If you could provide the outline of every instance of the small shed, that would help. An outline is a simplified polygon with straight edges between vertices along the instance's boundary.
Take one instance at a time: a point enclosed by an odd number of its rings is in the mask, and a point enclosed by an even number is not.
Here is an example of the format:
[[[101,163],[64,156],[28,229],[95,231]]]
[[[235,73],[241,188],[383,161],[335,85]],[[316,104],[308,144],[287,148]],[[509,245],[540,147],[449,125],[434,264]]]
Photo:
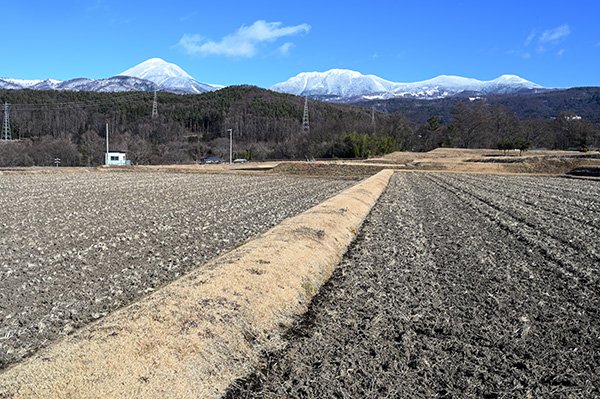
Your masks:
[[[110,166],[127,166],[131,165],[131,161],[126,159],[126,151],[110,151],[105,154],[105,165]]]

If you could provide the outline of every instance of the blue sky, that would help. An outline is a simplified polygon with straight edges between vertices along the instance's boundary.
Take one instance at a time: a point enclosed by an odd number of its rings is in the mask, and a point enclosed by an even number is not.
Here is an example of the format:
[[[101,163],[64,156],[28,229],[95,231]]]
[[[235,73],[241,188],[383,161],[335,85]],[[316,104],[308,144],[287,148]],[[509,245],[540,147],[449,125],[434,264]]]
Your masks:
[[[600,86],[600,1],[511,1],[402,1],[398,0],[292,1],[181,1],[129,1],[125,0],[35,1],[3,1],[2,7],[3,55],[0,64],[0,76],[26,79],[87,77],[98,78],[113,76],[149,58],[158,57],[177,64],[197,79],[207,83],[234,84],[246,83],[267,87],[304,71],[322,71],[333,68],[347,68],[401,82],[424,80],[442,74],[458,75],[486,80],[505,74],[515,74],[547,87]]]

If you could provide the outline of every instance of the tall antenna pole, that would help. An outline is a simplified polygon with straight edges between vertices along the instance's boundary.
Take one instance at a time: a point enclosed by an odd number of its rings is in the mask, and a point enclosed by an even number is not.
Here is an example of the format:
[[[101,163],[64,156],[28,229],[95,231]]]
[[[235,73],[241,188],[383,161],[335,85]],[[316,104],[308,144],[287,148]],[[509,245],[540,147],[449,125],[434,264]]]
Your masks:
[[[308,99],[309,98],[305,97],[305,102],[304,109],[303,120],[302,125],[303,123],[303,129],[305,132],[309,132],[310,130],[309,118],[308,103]]]
[[[375,107],[374,105],[372,106],[371,119],[373,134],[375,134],[376,123],[375,120]]]
[[[375,124],[375,107],[373,104],[372,109],[371,115],[372,123],[374,126]]]
[[[152,109],[152,119],[155,119],[157,116],[158,118],[157,100],[157,91],[154,91],[154,95]]]
[[[232,129],[228,129],[230,142],[229,155],[229,163],[232,164],[232,154],[233,156],[232,147]]]
[[[2,139],[5,140],[10,140],[12,139],[10,127],[9,114],[9,106],[7,102],[5,102],[4,105],[4,115],[3,124]]]
[[[109,125],[110,124],[106,123],[106,148],[105,161],[105,165],[108,165],[109,157]]]

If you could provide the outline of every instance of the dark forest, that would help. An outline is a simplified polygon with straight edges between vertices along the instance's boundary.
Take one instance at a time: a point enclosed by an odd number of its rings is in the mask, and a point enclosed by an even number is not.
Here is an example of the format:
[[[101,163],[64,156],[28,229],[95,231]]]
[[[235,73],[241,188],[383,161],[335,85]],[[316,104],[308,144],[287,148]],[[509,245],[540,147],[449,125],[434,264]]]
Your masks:
[[[496,98],[488,99],[417,100],[382,103],[363,103],[363,107],[322,102],[309,100],[310,132],[302,131],[304,98],[274,92],[250,86],[235,86],[195,96],[158,93],[158,117],[151,118],[153,92],[107,93],[16,90],[0,91],[0,100],[10,103],[10,122],[12,141],[0,141],[0,166],[52,165],[55,158],[60,158],[62,166],[94,166],[102,163],[105,146],[105,127],[108,122],[111,150],[127,151],[129,159],[138,164],[188,163],[209,155],[227,157],[229,145],[227,129],[233,129],[235,156],[252,160],[324,158],[366,158],[400,150],[425,151],[440,147],[489,148],[536,148],[585,150],[599,147],[599,124],[591,115],[600,115],[600,97],[570,106],[562,104],[547,106],[548,102],[536,98],[534,104],[547,104],[540,112],[521,113],[510,104],[519,104],[520,98],[502,102]]]

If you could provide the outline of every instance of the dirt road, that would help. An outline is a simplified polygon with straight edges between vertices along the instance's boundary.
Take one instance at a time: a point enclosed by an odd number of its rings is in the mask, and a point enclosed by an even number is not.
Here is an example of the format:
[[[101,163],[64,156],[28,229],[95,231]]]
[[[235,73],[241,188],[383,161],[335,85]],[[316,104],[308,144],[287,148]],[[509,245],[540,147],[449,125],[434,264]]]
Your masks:
[[[600,244],[600,185],[594,182],[554,178],[397,173],[337,271],[314,301],[308,314],[290,334],[287,349],[266,356],[264,368],[230,389],[228,398],[356,398],[475,397],[479,398],[600,397]]]

